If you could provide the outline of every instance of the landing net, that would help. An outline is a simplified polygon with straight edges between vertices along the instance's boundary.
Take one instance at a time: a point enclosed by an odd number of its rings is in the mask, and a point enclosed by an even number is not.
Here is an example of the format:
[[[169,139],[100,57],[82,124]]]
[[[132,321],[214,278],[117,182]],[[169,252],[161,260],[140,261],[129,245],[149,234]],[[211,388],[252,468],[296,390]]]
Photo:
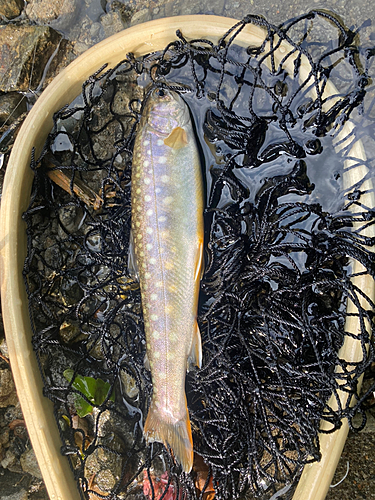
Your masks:
[[[333,15],[317,10],[277,27],[260,17],[250,15],[235,25],[215,44],[207,40],[187,40],[182,33],[161,52],[136,60],[131,53],[114,69],[101,68],[84,83],[81,97],[54,116],[54,125],[40,157],[31,159],[35,177],[30,206],[25,214],[29,248],[24,270],[33,330],[33,344],[44,383],[44,393],[52,402],[62,441],[62,453],[68,456],[83,498],[140,499],[203,499],[270,498],[276,491],[297,481],[304,465],[320,459],[319,430],[324,420],[330,433],[339,428],[344,417],[351,422],[372,388],[359,398],[357,389],[359,380],[374,360],[373,325],[373,298],[355,284],[355,273],[374,278],[374,221],[372,180],[374,155],[370,79],[373,51],[358,48],[357,35],[344,27]],[[188,373],[186,386],[195,453],[192,473],[184,474],[161,443],[146,446],[142,432],[152,393],[151,375],[144,365],[145,339],[139,285],[128,272],[132,151],[145,91],[150,84],[180,91],[191,110],[204,163],[206,188],[205,233],[205,272],[202,278],[198,320],[203,342],[203,368]],[[249,24],[265,28],[265,40],[258,46],[242,47],[236,44],[237,35]],[[361,358],[349,363],[339,355],[346,338],[356,338],[361,346]],[[347,185],[344,162],[349,156],[360,175],[356,183]],[[368,160],[350,156],[353,143],[362,138]],[[358,319],[359,333],[347,329],[347,304],[351,302],[350,316]],[[339,135],[348,120],[356,126],[345,140]],[[339,89],[334,96],[326,91],[329,81]]]

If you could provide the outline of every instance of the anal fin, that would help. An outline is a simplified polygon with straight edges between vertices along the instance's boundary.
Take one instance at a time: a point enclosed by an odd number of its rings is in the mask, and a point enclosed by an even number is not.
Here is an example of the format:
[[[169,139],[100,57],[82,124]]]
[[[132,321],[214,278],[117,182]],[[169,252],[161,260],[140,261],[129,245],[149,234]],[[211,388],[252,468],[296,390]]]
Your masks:
[[[139,272],[135,253],[135,249],[133,232],[134,231],[130,230],[129,244],[128,257],[128,271],[130,275],[135,281],[139,281]]]

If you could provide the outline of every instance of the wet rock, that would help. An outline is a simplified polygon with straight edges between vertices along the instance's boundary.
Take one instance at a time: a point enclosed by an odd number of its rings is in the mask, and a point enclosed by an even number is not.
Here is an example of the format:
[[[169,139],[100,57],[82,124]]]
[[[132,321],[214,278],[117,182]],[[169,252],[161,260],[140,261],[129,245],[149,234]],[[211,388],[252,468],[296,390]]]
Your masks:
[[[73,342],[78,340],[80,336],[80,330],[79,323],[77,322],[64,321],[60,327],[59,331],[59,335],[62,342],[67,345]]]
[[[125,371],[121,369],[120,375],[122,387],[127,396],[133,399],[137,396],[139,392],[138,387],[134,378]]]
[[[50,28],[42,26],[24,26],[9,25],[0,27],[0,91],[5,92],[9,92],[14,90],[27,91],[31,88],[35,90],[40,82],[46,63],[56,48],[61,37],[58,33]]]
[[[0,339],[0,351],[3,356],[7,358],[9,358],[9,354],[7,345],[6,340],[4,337],[1,341]]]
[[[215,15],[222,15],[224,10],[225,0],[215,0],[210,7]]]
[[[24,489],[23,488],[15,493],[1,497],[2,499],[3,500],[28,500],[29,496],[28,497],[28,492]]]
[[[82,210],[74,205],[69,205],[59,209],[59,219],[65,230],[71,233],[77,231],[78,227],[83,215]]]
[[[0,465],[5,469],[11,470],[11,471],[15,472],[19,472],[23,471],[19,463],[19,459],[18,454],[12,449],[14,448],[10,448],[5,452],[5,457],[1,460]]]
[[[90,45],[84,42],[81,42],[77,41],[74,45],[74,52],[76,56],[80,55],[81,54],[90,48]]]
[[[78,7],[78,0],[55,0],[51,2],[43,0],[30,0],[25,9],[26,14],[30,20],[39,24],[47,24],[52,25],[57,29],[63,29],[69,26],[69,25],[73,20],[76,14]]]
[[[147,21],[151,20],[151,15],[149,9],[145,8],[140,10],[133,15],[131,21],[131,25],[134,25],[143,23]]]
[[[112,490],[116,484],[117,480],[111,470],[107,469],[103,470],[102,470],[97,474],[95,479],[98,486],[102,491],[108,491],[108,492]]]
[[[0,407],[6,407],[10,405],[17,405],[18,400],[14,383],[12,375],[10,369],[4,369],[0,371]]]
[[[6,120],[9,124],[22,115],[27,109],[27,104],[26,100],[23,95],[16,92],[10,92],[0,96],[0,123],[4,123]]]
[[[115,0],[111,3],[110,8],[111,10],[118,13],[120,15],[122,23],[125,25],[128,25],[131,19],[133,13],[133,9],[130,5],[126,5],[120,1],[116,0]]]
[[[40,479],[42,479],[42,474],[41,474],[35,454],[32,448],[30,448],[23,453],[20,458],[20,463],[23,471],[28,473]]]
[[[0,437],[0,450],[1,448],[1,447],[5,447],[7,446],[9,442],[10,432],[8,428],[5,428],[1,430]]]
[[[119,12],[113,11],[106,14],[101,17],[101,23],[105,33],[105,37],[108,37],[123,30],[127,26],[122,23],[122,18]]]
[[[2,16],[8,19],[12,19],[20,15],[24,5],[24,1],[22,0],[0,0],[0,16]]]
[[[14,406],[9,406],[6,410],[4,414],[4,422],[9,424],[15,420],[23,419],[23,416],[19,402],[18,403],[18,399],[17,402]]]
[[[74,43],[66,39],[62,39],[58,47],[57,52],[54,56],[52,60],[50,60],[50,64],[46,74],[46,78],[42,88],[44,88],[51,82],[56,75],[57,75],[67,66],[75,59],[74,48]]]
[[[98,448],[87,458],[85,465],[85,477],[89,478],[96,474],[96,482],[102,491],[109,492],[120,478],[122,470],[122,461],[121,457],[111,451]]]
[[[62,265],[62,257],[61,252],[58,246],[57,245],[53,245],[46,249],[45,253],[44,254],[44,258],[48,266],[53,269],[60,269]]]

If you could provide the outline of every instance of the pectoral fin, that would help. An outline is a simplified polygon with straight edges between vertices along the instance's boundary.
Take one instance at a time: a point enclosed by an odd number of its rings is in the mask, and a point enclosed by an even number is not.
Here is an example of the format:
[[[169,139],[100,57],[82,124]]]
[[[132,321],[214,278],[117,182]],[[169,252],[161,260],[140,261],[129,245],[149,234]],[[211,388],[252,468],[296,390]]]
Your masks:
[[[183,128],[179,127],[175,127],[170,134],[165,140],[164,138],[164,144],[174,149],[180,149],[184,147],[188,144],[188,139],[186,131]]]
[[[195,366],[201,367],[202,361],[202,349],[201,336],[199,328],[197,321],[196,320],[193,336],[191,350],[188,359],[188,365],[187,370],[189,371]]]
[[[135,254],[135,250],[133,234],[132,229],[130,232],[129,244],[128,257],[128,271],[130,275],[135,281],[139,281],[139,272],[138,268]]]

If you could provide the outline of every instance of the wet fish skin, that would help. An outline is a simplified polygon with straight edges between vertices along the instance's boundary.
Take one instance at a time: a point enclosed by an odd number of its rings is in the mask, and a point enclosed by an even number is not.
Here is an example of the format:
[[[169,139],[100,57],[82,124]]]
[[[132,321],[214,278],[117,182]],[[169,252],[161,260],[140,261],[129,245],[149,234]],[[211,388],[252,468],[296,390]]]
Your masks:
[[[201,339],[196,319],[203,253],[203,212],[204,204],[202,174],[198,150],[188,108],[182,98],[174,91],[154,89],[149,95],[144,108],[134,146],[132,178],[132,234],[140,284],[146,337],[146,350],[153,383],[153,396],[144,428],[144,434],[148,442],[158,441],[170,446],[176,459],[180,462],[185,472],[190,472],[193,462],[193,445],[185,392],[186,371],[190,362],[201,366]]]

